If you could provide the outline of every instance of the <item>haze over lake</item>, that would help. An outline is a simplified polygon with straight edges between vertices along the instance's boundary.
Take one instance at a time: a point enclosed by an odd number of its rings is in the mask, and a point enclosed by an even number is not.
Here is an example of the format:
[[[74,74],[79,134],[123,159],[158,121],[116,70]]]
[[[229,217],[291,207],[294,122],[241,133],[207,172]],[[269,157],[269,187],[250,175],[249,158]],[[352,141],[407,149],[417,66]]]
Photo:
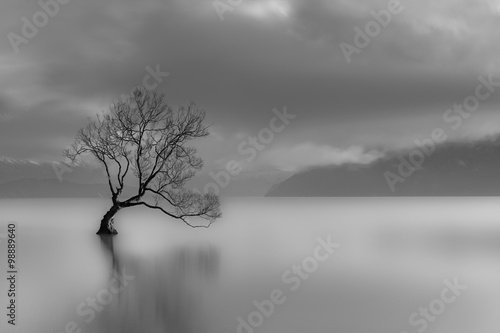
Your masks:
[[[145,209],[131,209],[116,216],[116,226],[120,234],[114,237],[113,254],[94,232],[109,203],[104,199],[13,199],[0,201],[2,233],[8,221],[17,221],[19,270],[18,321],[17,332],[63,332],[66,324],[73,320],[83,332],[238,332],[238,316],[246,320],[256,308],[253,302],[264,302],[275,288],[281,290],[284,303],[276,305],[272,315],[265,317],[255,332],[416,332],[422,325],[410,326],[408,317],[440,296],[447,280],[468,286],[424,331],[429,332],[497,332],[500,327],[495,310],[500,307],[499,266],[500,253],[499,198],[378,198],[372,199],[318,198],[225,198],[222,207],[225,215],[209,228],[192,229],[179,222]],[[77,307],[109,286],[114,260],[119,271],[133,277],[101,312],[95,311],[95,317],[77,315]],[[291,272],[284,281],[285,273],[311,256],[318,245],[318,237],[325,240],[329,237],[340,246],[292,291]],[[1,293],[0,304],[6,304],[6,295]],[[7,328],[2,319],[1,332]],[[81,309],[89,311],[90,307],[84,304]]]

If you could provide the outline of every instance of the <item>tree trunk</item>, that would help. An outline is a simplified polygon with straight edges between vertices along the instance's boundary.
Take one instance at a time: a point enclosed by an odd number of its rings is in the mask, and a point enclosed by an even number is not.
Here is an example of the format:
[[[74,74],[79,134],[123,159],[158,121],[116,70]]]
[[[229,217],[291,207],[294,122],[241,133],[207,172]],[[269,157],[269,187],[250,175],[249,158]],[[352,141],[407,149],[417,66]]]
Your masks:
[[[117,205],[113,205],[101,220],[100,227],[96,234],[103,235],[118,234],[118,233],[114,228],[114,215],[119,211],[120,207]]]

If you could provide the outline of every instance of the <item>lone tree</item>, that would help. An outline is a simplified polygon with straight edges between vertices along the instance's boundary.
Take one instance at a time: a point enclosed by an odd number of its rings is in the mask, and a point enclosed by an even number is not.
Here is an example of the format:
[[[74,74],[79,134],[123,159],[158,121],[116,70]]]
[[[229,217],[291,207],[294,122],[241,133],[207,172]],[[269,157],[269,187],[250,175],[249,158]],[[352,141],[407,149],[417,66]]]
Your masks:
[[[136,88],[129,97],[111,105],[108,112],[89,119],[87,126],[79,130],[74,144],[63,153],[75,164],[78,157],[89,154],[95,158],[104,166],[112,200],[112,206],[102,219],[97,234],[116,234],[114,227],[114,216],[120,210],[127,207],[144,206],[160,211],[172,218],[179,219],[191,227],[208,227],[213,221],[221,216],[219,198],[213,193],[202,194],[184,188],[186,182],[194,176],[197,170],[202,169],[203,161],[196,154],[196,148],[185,146],[191,140],[204,137],[209,134],[204,124],[205,112],[193,104],[180,107],[175,111],[166,104],[164,95]],[[131,178],[137,185],[137,193],[127,198],[122,198],[126,180]],[[209,224],[193,226],[187,221],[191,217],[198,217],[208,220]]]

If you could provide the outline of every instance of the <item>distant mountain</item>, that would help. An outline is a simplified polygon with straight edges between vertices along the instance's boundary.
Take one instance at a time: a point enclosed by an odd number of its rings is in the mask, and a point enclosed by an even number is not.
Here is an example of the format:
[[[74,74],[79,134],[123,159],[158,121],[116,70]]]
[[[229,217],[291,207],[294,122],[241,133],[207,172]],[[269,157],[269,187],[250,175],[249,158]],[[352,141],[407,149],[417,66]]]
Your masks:
[[[69,168],[63,164],[28,160],[22,160],[0,157],[0,198],[11,197],[58,197],[62,196],[73,197],[95,197],[109,193],[107,179],[102,170],[97,168],[84,165]],[[293,174],[274,170],[268,170],[264,172],[243,172],[235,176],[231,176],[226,186],[217,185],[221,196],[264,196],[272,186],[292,175]],[[223,177],[216,180],[207,173],[198,173],[188,184],[187,188],[196,188],[203,192],[206,184],[227,181]],[[129,179],[128,184],[135,185]]]
[[[0,198],[66,198],[70,197],[89,198],[97,198],[99,197],[110,198],[110,191],[108,185],[104,184],[79,184],[67,181],[62,181],[51,179],[22,179],[0,184]],[[133,187],[125,187],[123,194],[132,196],[137,192]]]
[[[24,179],[48,179],[59,180],[59,178],[73,182],[90,184],[97,183],[105,183],[106,179],[101,169],[91,167],[82,165],[69,168],[63,164],[55,162],[53,163],[28,160],[20,160],[4,157],[0,157],[0,184],[12,181]]]
[[[450,143],[438,146],[433,153],[426,155],[421,166],[411,172],[415,165],[410,162],[410,156],[412,150],[388,155],[367,165],[350,164],[312,169],[299,173],[276,185],[268,192],[266,196],[297,197],[329,197],[378,196],[500,196],[500,139],[480,141],[469,143]],[[418,158],[413,150],[414,162]],[[388,183],[392,183],[393,191]]]

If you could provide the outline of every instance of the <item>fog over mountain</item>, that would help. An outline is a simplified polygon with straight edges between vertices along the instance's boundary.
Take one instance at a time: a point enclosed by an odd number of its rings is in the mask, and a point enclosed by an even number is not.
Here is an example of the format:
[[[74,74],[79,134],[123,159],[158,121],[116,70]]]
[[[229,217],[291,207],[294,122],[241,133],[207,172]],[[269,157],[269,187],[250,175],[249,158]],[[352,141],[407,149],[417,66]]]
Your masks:
[[[103,169],[97,167],[84,164],[72,167],[68,167],[62,162],[48,162],[32,160],[22,160],[10,158],[0,157],[0,184],[12,181],[26,179],[37,179],[58,180],[60,177],[72,182],[81,183],[105,183],[106,179],[103,173]]]
[[[215,173],[204,172],[199,174],[188,183],[188,187],[201,191],[216,190],[221,196],[296,196],[300,197],[315,196],[321,197],[378,196],[485,196],[500,195],[500,137],[469,142],[452,142],[441,144],[430,154],[426,154],[418,148],[388,152],[382,157],[368,164],[352,163],[311,168],[295,173],[286,171],[272,170],[265,172],[246,172],[230,177],[222,176],[223,172]],[[101,169],[85,165],[69,168],[60,163],[53,163],[2,158],[0,162],[0,197],[96,197],[109,195],[109,188]],[[126,193],[134,192],[134,184],[130,181]],[[420,152],[424,158],[420,164],[416,152]]]
[[[110,190],[107,184],[82,184],[65,181],[66,180],[60,181],[56,179],[23,179],[0,184],[0,198],[69,198],[73,197],[82,198],[111,198]],[[130,187],[126,187],[123,192],[126,195],[133,195],[137,191]]]
[[[500,139],[486,140],[463,143],[447,143],[436,147],[435,151],[426,157],[421,164],[413,163],[410,154],[415,154],[416,150],[409,150],[398,153],[392,153],[367,165],[355,164],[351,163],[337,166],[314,168],[298,173],[281,183],[275,186],[268,192],[267,196],[325,197],[374,196],[493,196],[500,195]]]
[[[30,160],[20,160],[9,158],[0,158],[0,198],[29,197],[88,197],[109,196],[110,191],[103,169],[97,166],[86,164],[70,167],[62,162],[46,162]],[[243,172],[238,175],[229,177],[221,176],[221,170],[217,173],[203,172],[199,173],[189,182],[188,187],[204,191],[207,185],[212,184],[207,189],[217,189],[222,196],[264,196],[272,186],[290,177],[293,173],[276,170],[269,170],[265,172]],[[128,190],[124,194],[130,193],[136,185],[132,180],[127,180]]]

